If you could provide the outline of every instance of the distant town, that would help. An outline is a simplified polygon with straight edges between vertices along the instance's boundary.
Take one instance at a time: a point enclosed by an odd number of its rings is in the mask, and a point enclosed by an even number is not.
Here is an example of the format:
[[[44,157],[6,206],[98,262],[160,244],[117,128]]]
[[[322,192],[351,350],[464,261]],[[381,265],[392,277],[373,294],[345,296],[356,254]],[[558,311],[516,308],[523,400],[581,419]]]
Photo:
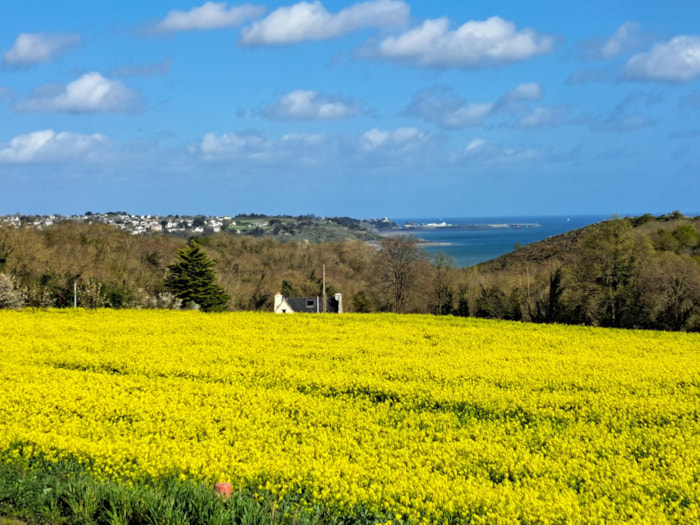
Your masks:
[[[95,213],[89,211],[83,214],[65,216],[60,214],[42,215],[29,215],[19,214],[0,216],[0,225],[44,229],[65,221],[71,221],[81,223],[110,225],[133,235],[168,234],[183,236],[207,235],[220,232],[244,235],[298,238],[319,241],[339,241],[354,238],[362,240],[375,240],[382,231],[401,229],[398,225],[387,218],[362,220],[345,217],[317,217],[313,215],[291,216],[269,216],[260,214],[218,215],[214,216],[200,215],[170,215],[166,216],[130,214],[122,211]]]
[[[261,214],[215,215],[139,215],[121,211],[98,213],[88,212],[82,214],[65,216],[60,214],[42,215],[31,215],[17,214],[0,216],[0,225],[41,229],[50,227],[61,222],[70,221],[81,223],[110,225],[133,235],[165,234],[184,237],[203,236],[221,232],[239,235],[265,236],[317,242],[356,240],[373,241],[378,240],[382,234],[419,232],[434,230],[480,230],[510,228],[516,229],[540,227],[537,223],[459,224],[427,222],[423,223],[407,222],[400,225],[388,218],[358,219],[347,217],[318,217],[314,215],[289,216],[285,215],[269,216]]]

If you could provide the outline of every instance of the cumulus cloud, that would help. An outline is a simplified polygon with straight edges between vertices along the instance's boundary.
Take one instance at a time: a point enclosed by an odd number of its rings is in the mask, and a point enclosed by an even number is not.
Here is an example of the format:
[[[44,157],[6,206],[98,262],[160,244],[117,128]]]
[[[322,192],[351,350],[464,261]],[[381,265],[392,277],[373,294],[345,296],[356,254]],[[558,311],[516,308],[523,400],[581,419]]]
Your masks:
[[[315,91],[303,90],[296,90],[282,96],[279,101],[265,108],[262,114],[271,119],[290,120],[327,120],[348,118],[357,115],[361,109],[358,103],[335,96],[324,95]]]
[[[629,59],[623,69],[623,77],[633,80],[671,82],[687,82],[700,77],[700,36],[687,36],[683,35],[674,37],[668,42],[656,44],[647,52],[638,54]]]
[[[249,20],[264,15],[266,7],[248,4],[227,8],[226,3],[207,2],[201,6],[196,7],[188,11],[174,10],[170,11],[165,18],[157,24],[156,30],[160,32],[175,32],[195,30],[202,30],[238,26]]]
[[[520,163],[536,160],[542,158],[542,152],[534,148],[520,147],[512,147],[490,141],[481,138],[477,138],[470,141],[465,148],[463,154],[464,159],[477,164],[492,165]]]
[[[494,112],[504,111],[512,113],[521,111],[527,108],[527,103],[533,101],[541,100],[543,93],[542,87],[539,83],[529,82],[520,84],[515,88],[501,97],[494,106]]]
[[[360,138],[360,148],[364,151],[375,151],[383,149],[388,149],[402,151],[409,150],[425,142],[427,138],[425,134],[416,128],[410,128],[404,127],[388,131],[378,129],[374,128],[362,134]]]
[[[535,108],[528,114],[521,118],[518,122],[518,126],[526,128],[545,127],[559,126],[567,123],[567,117],[571,108],[567,106],[555,106],[551,107],[541,107]]]
[[[63,132],[58,133],[50,129],[17,136],[5,144],[0,143],[0,163],[64,162],[75,161],[87,161],[99,159],[110,148],[110,141],[106,136],[99,134],[86,135]]]
[[[3,53],[3,64],[10,66],[26,66],[49,61],[58,55],[64,53],[80,44],[82,38],[77,34],[37,34],[21,33],[17,38],[11,49]]]
[[[274,168],[286,171],[294,167],[314,168],[320,166],[336,166],[341,162],[347,161],[347,156],[342,160],[338,153],[342,140],[322,134],[288,133],[277,139],[268,138],[256,132],[240,132],[220,134],[209,133],[204,136],[194,151],[199,157],[208,162],[244,165],[249,168]]]
[[[477,126],[481,125],[485,117],[489,115],[494,107],[494,103],[477,103],[469,104],[462,98],[454,94],[451,90],[444,88],[433,88],[422,91],[415,95],[404,112],[405,114],[419,117],[427,121],[434,122],[447,129],[458,129]]]
[[[286,170],[295,167],[320,167],[355,166],[364,165],[368,162],[375,166],[393,165],[425,161],[429,158],[434,162],[436,157],[430,154],[431,137],[417,129],[408,127],[389,130],[371,129],[358,135],[333,135],[294,133],[286,134],[279,138],[269,138],[255,132],[245,132],[220,134],[206,133],[193,152],[206,161],[241,164],[250,167],[282,167]],[[444,160],[444,155],[438,157]]]
[[[498,65],[525,60],[538,55],[553,52],[555,43],[555,37],[540,34],[531,29],[517,30],[515,24],[498,17],[492,17],[484,21],[470,21],[455,30],[450,30],[450,23],[447,17],[425,21],[422,25],[397,36],[388,37],[381,41],[376,52],[381,57],[423,67],[448,68],[475,68]]]
[[[415,95],[405,110],[404,114],[421,118],[427,121],[436,123],[445,129],[460,129],[483,125],[486,118],[501,113],[513,113],[521,111],[527,108],[527,102],[540,99],[542,95],[542,87],[536,83],[522,83],[514,89],[502,96],[495,102],[468,103],[465,99],[454,94],[449,88],[434,88],[425,90]]]
[[[268,155],[271,148],[271,144],[269,140],[258,134],[254,133],[230,133],[219,135],[212,133],[207,133],[200,142],[199,150],[204,158],[210,160],[224,158],[233,158],[260,159]]]
[[[320,134],[306,134],[290,133],[282,136],[282,141],[286,143],[297,144],[311,145],[315,146],[324,143],[327,139],[326,135]]]
[[[138,110],[138,93],[118,81],[108,79],[95,72],[86,74],[65,86],[47,86],[35,92],[33,96],[16,107],[18,111],[41,112],[93,113],[100,112],[133,112]]]
[[[530,82],[528,83],[522,83],[512,90],[505,97],[510,100],[539,100],[542,96],[542,89],[541,84]]]
[[[353,5],[335,14],[328,12],[321,2],[300,2],[291,6],[278,8],[261,21],[257,21],[242,30],[240,42],[245,45],[275,45],[296,43],[313,40],[324,40],[338,37],[363,28],[377,28],[407,25],[410,11],[407,4],[398,0],[371,0]]]
[[[610,38],[606,40],[600,39],[594,39],[583,42],[580,46],[583,52],[584,58],[591,60],[607,60],[616,56],[636,50],[643,46],[646,42],[649,39],[640,32],[640,24],[633,22],[625,22],[620,26]]]

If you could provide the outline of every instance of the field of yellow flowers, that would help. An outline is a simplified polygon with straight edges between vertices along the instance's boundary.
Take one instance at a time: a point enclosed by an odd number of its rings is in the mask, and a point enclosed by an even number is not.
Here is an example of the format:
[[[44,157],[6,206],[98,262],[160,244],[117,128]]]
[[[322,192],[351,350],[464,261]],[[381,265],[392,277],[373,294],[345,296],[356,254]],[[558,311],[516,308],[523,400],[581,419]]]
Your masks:
[[[79,458],[98,475],[126,480],[175,475],[208,483],[225,481],[303,506],[324,505],[343,517],[358,514],[418,523],[699,523],[700,515],[700,334],[625,331],[422,316],[370,315],[276,315],[255,313],[202,314],[195,311],[0,311],[0,452],[18,442],[31,443],[36,453]]]

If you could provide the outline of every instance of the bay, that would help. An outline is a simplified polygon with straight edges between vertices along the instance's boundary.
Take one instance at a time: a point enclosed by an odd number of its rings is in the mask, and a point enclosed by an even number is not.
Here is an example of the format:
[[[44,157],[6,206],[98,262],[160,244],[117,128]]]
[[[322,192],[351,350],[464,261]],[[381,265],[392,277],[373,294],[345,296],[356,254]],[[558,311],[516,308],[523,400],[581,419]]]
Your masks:
[[[517,244],[522,246],[570,231],[611,218],[603,215],[580,215],[576,216],[480,217],[410,218],[393,219],[398,224],[404,226],[408,224],[423,225],[429,224],[446,226],[418,227],[407,232],[424,241],[422,248],[430,255],[435,255],[441,252],[451,256],[459,267],[466,267],[490,260],[514,250]]]

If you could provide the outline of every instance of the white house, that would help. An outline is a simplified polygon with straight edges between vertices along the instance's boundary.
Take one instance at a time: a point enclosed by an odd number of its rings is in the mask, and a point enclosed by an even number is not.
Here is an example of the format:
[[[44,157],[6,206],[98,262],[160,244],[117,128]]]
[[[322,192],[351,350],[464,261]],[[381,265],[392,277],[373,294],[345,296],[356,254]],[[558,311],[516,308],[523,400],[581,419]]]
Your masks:
[[[275,294],[274,305],[274,313],[284,314],[301,313],[323,313],[323,305],[322,298],[318,296],[314,297],[286,298],[281,293]],[[327,299],[326,308],[326,313],[343,313],[342,300],[342,293],[336,293],[333,297]]]

